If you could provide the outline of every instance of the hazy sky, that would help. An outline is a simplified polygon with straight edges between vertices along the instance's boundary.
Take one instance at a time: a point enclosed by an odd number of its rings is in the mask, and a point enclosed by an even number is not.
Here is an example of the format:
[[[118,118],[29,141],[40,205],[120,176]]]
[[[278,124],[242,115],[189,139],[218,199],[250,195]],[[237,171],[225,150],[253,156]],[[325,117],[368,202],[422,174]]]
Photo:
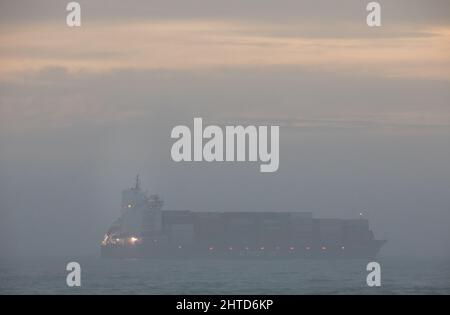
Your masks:
[[[234,1],[79,1],[82,7],[82,28],[68,28],[65,23],[65,1],[1,1],[0,6],[0,258],[39,254],[46,255],[96,253],[103,234],[119,213],[120,191],[132,185],[136,172],[141,174],[144,186],[163,195],[168,209],[215,210],[288,210],[311,211],[318,217],[355,217],[361,210],[370,220],[376,236],[390,240],[382,251],[387,255],[433,255],[450,257],[450,1],[382,1],[382,28],[368,28],[366,23],[365,1]],[[193,117],[203,117],[204,124],[280,124],[280,167],[278,173],[260,174],[258,164],[176,164],[170,160],[170,131],[177,124],[192,124]]]

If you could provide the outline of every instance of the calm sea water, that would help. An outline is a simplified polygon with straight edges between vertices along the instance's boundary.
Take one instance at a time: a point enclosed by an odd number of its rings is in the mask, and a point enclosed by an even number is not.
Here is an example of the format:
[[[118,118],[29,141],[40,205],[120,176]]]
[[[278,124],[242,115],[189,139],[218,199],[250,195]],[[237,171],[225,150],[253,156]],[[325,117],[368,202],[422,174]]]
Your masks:
[[[268,260],[264,261],[254,260],[186,260],[182,261],[168,260],[107,260],[96,257],[79,259],[48,259],[30,260],[12,263],[0,262],[0,294],[7,294],[317,294],[450,294],[450,261],[432,261],[408,259],[379,259],[382,269],[382,286],[378,288],[369,288],[366,284],[366,261],[359,260],[341,261],[307,260]],[[66,286],[66,263],[72,260],[79,261],[82,269],[81,276],[82,286],[78,288],[70,288]]]

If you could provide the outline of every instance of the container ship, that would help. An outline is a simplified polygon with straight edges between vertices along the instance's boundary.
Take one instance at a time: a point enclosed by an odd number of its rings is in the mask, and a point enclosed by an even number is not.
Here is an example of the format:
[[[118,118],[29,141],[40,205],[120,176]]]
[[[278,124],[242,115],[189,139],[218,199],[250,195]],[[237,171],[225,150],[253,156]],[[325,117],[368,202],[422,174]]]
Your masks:
[[[198,212],[186,210],[163,210],[163,202],[158,195],[150,195],[140,188],[139,176],[137,176],[135,186],[122,192],[121,215],[108,230],[101,243],[101,256],[107,258],[311,258],[372,259],[377,255],[385,241],[375,239],[374,234],[370,229],[368,220],[361,217],[356,219],[313,218],[312,212],[236,212]]]

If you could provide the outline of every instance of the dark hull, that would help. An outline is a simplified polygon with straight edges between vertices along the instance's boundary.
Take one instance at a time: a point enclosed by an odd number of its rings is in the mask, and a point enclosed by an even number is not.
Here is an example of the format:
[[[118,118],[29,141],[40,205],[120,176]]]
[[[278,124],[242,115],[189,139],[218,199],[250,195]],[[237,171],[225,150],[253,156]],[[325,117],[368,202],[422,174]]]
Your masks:
[[[133,245],[101,245],[101,256],[104,258],[155,258],[184,259],[182,258],[221,259],[303,259],[371,259],[375,258],[385,241],[381,240],[373,240],[364,245],[360,244],[357,246],[325,246],[317,248],[274,248],[270,249],[266,248],[249,249],[221,248],[214,248],[214,249],[196,246],[188,246],[180,248],[175,246],[146,246],[145,244]]]

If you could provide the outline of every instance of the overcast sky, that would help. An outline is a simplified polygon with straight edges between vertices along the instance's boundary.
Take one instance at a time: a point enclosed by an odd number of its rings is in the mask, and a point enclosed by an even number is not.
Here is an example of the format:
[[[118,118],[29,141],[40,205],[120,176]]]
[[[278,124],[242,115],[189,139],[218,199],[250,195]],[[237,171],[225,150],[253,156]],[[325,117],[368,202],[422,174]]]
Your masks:
[[[79,1],[82,7],[82,27],[70,28],[65,25],[65,1],[2,1],[0,5],[0,258],[18,256],[96,253],[103,234],[119,213],[120,191],[132,185],[135,174],[140,172],[144,187],[163,195],[167,209],[313,211],[316,217],[356,217],[361,210],[370,220],[376,236],[390,240],[382,251],[387,255],[428,255],[449,257],[450,226],[450,1],[382,1],[382,28],[369,28],[366,24],[365,1],[191,1]],[[177,164],[170,160],[170,131],[175,125],[192,123],[194,117],[203,117],[205,124],[280,124],[280,167],[277,173],[260,174],[258,164],[183,164]]]

